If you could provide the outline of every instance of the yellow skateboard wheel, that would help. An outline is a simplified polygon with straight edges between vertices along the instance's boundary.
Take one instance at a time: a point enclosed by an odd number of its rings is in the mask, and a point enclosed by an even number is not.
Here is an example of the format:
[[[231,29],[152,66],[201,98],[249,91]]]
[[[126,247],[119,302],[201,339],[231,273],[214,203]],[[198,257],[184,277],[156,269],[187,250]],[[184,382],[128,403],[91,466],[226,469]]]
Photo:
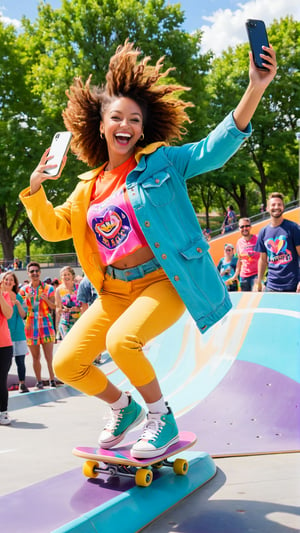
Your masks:
[[[173,469],[174,473],[178,475],[186,475],[188,471],[188,463],[186,460],[177,458],[174,462],[173,467]]]
[[[152,482],[153,478],[153,475],[152,470],[146,469],[140,468],[142,469],[138,469],[135,475],[135,482],[137,486],[145,487],[149,486]]]
[[[98,476],[98,472],[95,471],[95,467],[99,467],[99,463],[96,461],[86,461],[83,465],[82,471],[84,476],[90,478],[97,478]]]

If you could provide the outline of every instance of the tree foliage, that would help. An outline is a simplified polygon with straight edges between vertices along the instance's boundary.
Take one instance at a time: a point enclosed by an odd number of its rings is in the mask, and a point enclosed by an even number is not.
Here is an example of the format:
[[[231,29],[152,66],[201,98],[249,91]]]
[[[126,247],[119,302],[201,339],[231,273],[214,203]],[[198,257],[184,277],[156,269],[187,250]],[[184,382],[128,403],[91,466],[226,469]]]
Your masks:
[[[3,85],[9,97],[6,103],[7,117],[1,114],[1,127],[3,147],[0,164],[2,168],[2,202],[0,206],[1,241],[5,257],[12,258],[15,238],[22,230],[21,220],[24,213],[18,200],[18,192],[28,184],[30,174],[37,163],[44,149],[49,146],[54,133],[64,128],[61,114],[67,102],[66,92],[74,76],[80,76],[85,80],[91,73],[95,84],[104,84],[109,59],[118,45],[128,38],[140,47],[142,54],[151,55],[153,62],[165,54],[165,67],[175,66],[177,70],[173,75],[179,83],[193,87],[188,97],[197,101],[198,95],[204,92],[204,76],[209,66],[209,56],[199,55],[200,32],[191,36],[181,29],[184,16],[179,5],[171,5],[161,0],[63,0],[61,9],[53,10],[49,4],[39,3],[38,18],[32,23],[25,17],[22,21],[23,31],[17,36],[12,27],[1,28],[2,57],[7,58],[7,63],[0,66],[5,74]],[[77,174],[87,169],[70,154],[67,166],[61,179],[55,182],[47,182],[45,186],[49,199],[56,204],[62,202],[74,187]],[[203,113],[197,115],[194,111],[192,128],[199,129],[199,124],[204,123]],[[26,241],[30,243],[32,236],[26,225]]]
[[[297,165],[297,144],[295,138],[296,119],[300,116],[300,81],[299,77],[300,57],[300,22],[294,20],[290,16],[279,21],[275,20],[268,30],[270,41],[277,52],[278,72],[275,78],[264,94],[252,120],[253,132],[243,148],[222,170],[211,174],[210,179],[224,190],[226,196],[234,200],[238,204],[240,214],[244,216],[251,214],[251,208],[247,199],[247,191],[254,188],[260,192],[259,203],[266,205],[267,192],[274,190],[274,183],[291,201],[297,197],[298,172]],[[209,115],[211,119],[211,126],[216,125],[233,107],[240,97],[248,82],[248,44],[242,44],[234,50],[230,49],[214,61],[208,77],[208,91],[210,95]],[[203,175],[202,184],[208,178]]]
[[[81,76],[84,81],[91,73],[94,84],[104,84],[109,59],[118,45],[128,38],[141,49],[141,55],[150,55],[153,61],[164,55],[166,68],[176,66],[171,79],[192,89],[183,96],[195,104],[190,111],[191,121],[185,141],[201,139],[237,104],[248,82],[248,45],[238,46],[235,50],[229,49],[219,58],[213,59],[213,53],[201,54],[201,31],[190,35],[182,29],[184,15],[179,4],[171,4],[164,0],[63,0],[61,8],[54,10],[48,3],[40,2],[37,19],[32,23],[23,17],[21,32],[17,33],[12,26],[0,25],[0,78],[1,82],[0,103],[0,159],[1,181],[0,216],[0,238],[5,258],[12,260],[15,240],[23,238],[28,250],[33,239],[39,239],[34,229],[29,225],[18,198],[19,191],[28,185],[30,175],[55,132],[64,129],[61,113],[67,102],[66,92],[74,76]],[[274,21],[269,30],[270,40],[277,51],[279,66],[278,75],[264,96],[253,120],[253,135],[229,163],[219,171],[195,178],[189,186],[196,210],[205,209],[207,217],[211,207],[223,210],[229,199],[237,204],[241,214],[250,213],[255,203],[264,201],[267,191],[274,187],[283,190],[289,200],[297,195],[297,144],[295,138],[296,120],[299,116],[299,23],[288,17],[280,21]],[[70,154],[62,178],[54,182],[45,182],[48,198],[55,204],[62,203],[76,184],[77,175],[87,168]],[[60,245],[47,243],[47,249],[62,251]],[[65,252],[72,251],[72,241],[63,243]]]

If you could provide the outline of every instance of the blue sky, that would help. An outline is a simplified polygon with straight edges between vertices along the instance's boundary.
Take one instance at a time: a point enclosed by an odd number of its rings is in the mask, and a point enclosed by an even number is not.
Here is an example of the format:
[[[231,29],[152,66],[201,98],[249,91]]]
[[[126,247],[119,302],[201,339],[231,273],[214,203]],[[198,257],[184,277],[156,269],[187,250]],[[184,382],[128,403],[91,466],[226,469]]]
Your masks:
[[[291,14],[296,20],[300,20],[300,0],[250,0],[246,1],[240,0],[184,0],[180,1],[174,0],[165,0],[171,3],[179,3],[186,16],[184,27],[187,31],[191,32],[196,29],[202,29],[204,33],[202,43],[202,52],[211,49],[218,55],[229,46],[234,46],[247,40],[245,28],[245,22],[247,18],[254,18],[263,19],[268,26],[274,19],[279,19]],[[36,19],[38,2],[34,0],[0,0],[0,18],[13,23],[17,26],[21,16],[25,15],[32,20]],[[62,0],[47,0],[55,8],[59,8]]]

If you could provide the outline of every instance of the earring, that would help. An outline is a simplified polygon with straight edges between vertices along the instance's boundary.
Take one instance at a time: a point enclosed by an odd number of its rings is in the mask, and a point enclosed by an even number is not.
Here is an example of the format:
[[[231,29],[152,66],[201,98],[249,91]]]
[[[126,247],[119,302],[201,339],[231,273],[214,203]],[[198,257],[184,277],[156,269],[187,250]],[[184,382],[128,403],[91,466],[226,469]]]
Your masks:
[[[142,133],[139,140],[142,140],[140,141],[144,140],[144,133]]]
[[[103,141],[104,137],[103,132],[100,132],[100,139],[102,139]]]

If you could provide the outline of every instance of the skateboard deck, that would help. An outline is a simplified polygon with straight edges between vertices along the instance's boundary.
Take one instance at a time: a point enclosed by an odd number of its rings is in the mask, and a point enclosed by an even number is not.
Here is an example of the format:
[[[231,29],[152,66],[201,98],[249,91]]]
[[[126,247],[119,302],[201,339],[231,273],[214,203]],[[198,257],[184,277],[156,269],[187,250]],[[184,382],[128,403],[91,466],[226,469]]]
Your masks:
[[[136,485],[143,486],[147,486],[151,484],[153,477],[153,469],[157,469],[166,466],[172,467],[174,471],[177,475],[185,475],[188,470],[188,462],[184,459],[177,458],[172,462],[167,459],[193,446],[196,442],[197,438],[195,434],[191,432],[179,432],[179,441],[175,444],[170,446],[166,453],[151,458],[143,459],[137,459],[132,457],[130,452],[133,442],[122,446],[117,446],[112,449],[108,450],[102,448],[84,447],[80,446],[74,448],[72,452],[74,455],[88,460],[83,464],[83,473],[86,477],[95,478],[101,473],[105,473],[114,476],[134,477]]]

